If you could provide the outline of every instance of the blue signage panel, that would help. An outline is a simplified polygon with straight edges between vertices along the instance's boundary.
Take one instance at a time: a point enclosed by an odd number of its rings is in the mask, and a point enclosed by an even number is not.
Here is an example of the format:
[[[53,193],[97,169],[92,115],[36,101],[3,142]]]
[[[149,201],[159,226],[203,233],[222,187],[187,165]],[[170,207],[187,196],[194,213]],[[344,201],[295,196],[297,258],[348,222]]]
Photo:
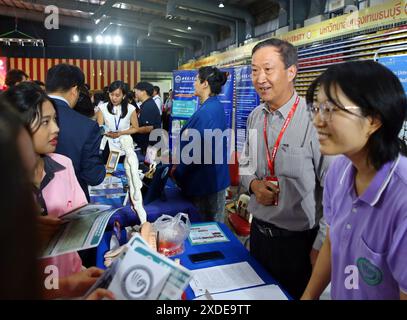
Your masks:
[[[172,117],[176,117],[187,118],[191,117],[196,110],[198,105],[198,97],[194,96],[194,84],[197,73],[197,70],[178,70],[173,72],[173,94]]]
[[[197,70],[182,70],[173,72],[173,79],[174,97],[171,116],[172,120],[171,127],[171,142],[180,131],[180,125],[186,124],[184,120],[188,119],[192,116],[199,106],[199,98],[194,95],[194,84],[197,73]],[[234,85],[234,72],[233,68],[223,68],[222,71],[228,72],[228,77],[227,81],[223,87],[221,92],[218,96],[219,100],[223,105],[228,128],[232,128]]]
[[[377,59],[379,62],[391,70],[399,79],[403,86],[407,95],[407,55],[397,55],[395,56],[389,56]],[[407,120],[404,124],[399,136],[407,142]]]
[[[221,92],[218,96],[219,101],[221,102],[224,108],[227,124],[228,128],[232,128],[233,107],[234,87],[234,69],[232,68],[223,68],[220,70],[228,73],[228,77],[227,81],[223,87]]]
[[[381,58],[378,59],[379,62],[391,70],[398,77],[402,84],[406,93],[407,93],[407,55],[400,55],[398,56],[389,56]]]
[[[236,144],[238,153],[242,152],[246,137],[246,129],[247,119],[249,115],[254,108],[260,104],[260,99],[252,84],[251,70],[251,66],[243,66],[235,68],[235,91],[236,119],[235,125],[236,129]]]
[[[177,70],[173,72],[173,103],[171,112],[170,133],[170,149],[172,149],[174,140],[179,134],[181,128],[197,109],[199,100],[194,94],[195,91],[194,86],[195,79],[197,74],[197,70]]]
[[[174,100],[172,106],[172,114],[174,117],[189,118],[193,115],[192,114],[196,111],[197,104],[195,100]]]

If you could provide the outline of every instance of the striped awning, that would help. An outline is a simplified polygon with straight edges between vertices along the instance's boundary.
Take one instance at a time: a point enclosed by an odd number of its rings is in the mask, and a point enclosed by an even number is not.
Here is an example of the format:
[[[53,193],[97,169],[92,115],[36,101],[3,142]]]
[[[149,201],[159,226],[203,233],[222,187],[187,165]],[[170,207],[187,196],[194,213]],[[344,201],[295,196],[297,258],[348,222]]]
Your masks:
[[[104,60],[82,59],[54,59],[32,58],[8,58],[8,69],[20,69],[27,73],[31,79],[45,82],[46,71],[53,66],[60,63],[68,63],[78,66],[85,73],[85,80],[92,90],[98,90],[109,85],[112,81],[121,80],[129,84],[130,88],[133,88],[140,80],[140,61],[116,60]]]

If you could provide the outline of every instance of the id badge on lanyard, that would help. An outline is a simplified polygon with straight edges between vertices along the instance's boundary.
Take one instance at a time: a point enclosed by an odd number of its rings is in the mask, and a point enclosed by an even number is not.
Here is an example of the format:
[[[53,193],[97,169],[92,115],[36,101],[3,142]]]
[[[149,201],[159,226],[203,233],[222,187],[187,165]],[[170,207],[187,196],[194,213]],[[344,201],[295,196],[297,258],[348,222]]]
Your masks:
[[[118,121],[116,121],[116,114],[114,117],[116,131],[114,132],[119,132],[119,128],[121,119],[122,119],[121,117],[121,113],[120,113]],[[120,142],[119,138],[114,138],[116,139],[113,139],[114,144],[119,144]]]
[[[300,99],[297,95],[296,100],[289,113],[278,136],[278,137],[272,151],[272,153],[270,156],[267,134],[267,127],[268,125],[267,114],[265,115],[264,122],[264,135],[266,150],[267,161],[269,170],[269,175],[263,179],[270,182],[277,188],[279,188],[279,180],[275,174],[275,170],[274,165],[278,148],[280,144],[282,138],[292,118],[299,103]],[[278,193],[276,193],[274,199],[273,206],[278,206]]]

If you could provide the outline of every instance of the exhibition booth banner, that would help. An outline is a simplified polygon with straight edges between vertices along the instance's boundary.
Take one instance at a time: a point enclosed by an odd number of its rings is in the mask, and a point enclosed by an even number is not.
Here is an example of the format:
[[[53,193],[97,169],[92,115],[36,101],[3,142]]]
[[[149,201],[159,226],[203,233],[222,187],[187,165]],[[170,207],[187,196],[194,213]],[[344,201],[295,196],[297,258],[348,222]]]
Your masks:
[[[189,119],[197,109],[199,105],[199,98],[193,95],[195,91],[194,86],[195,79],[197,74],[196,70],[173,71],[173,85],[174,99],[172,107],[172,117],[174,118]],[[223,105],[227,121],[228,128],[232,128],[232,121],[234,85],[234,68],[225,68],[220,70],[228,73],[228,78],[226,84],[222,87],[222,91],[218,96],[219,100]]]
[[[247,119],[249,115],[254,108],[260,104],[260,98],[257,93],[252,83],[251,71],[251,66],[242,66],[235,68],[235,101],[236,115],[235,119],[236,137],[236,148],[239,154],[242,152],[246,137],[246,131]]]
[[[195,79],[197,75],[197,70],[178,70],[173,72],[173,86],[174,98],[172,107],[170,133],[170,147],[174,144],[172,143],[177,136],[184,125],[199,107],[199,98],[193,95],[195,91],[194,86]],[[217,96],[222,105],[223,105],[228,128],[232,128],[233,120],[233,109],[234,87],[234,68],[224,68],[220,70],[228,73],[227,81],[223,87],[221,93]],[[232,138],[229,134],[228,138],[230,143]]]
[[[389,56],[383,57],[378,59],[379,62],[391,70],[398,77],[402,84],[407,95],[407,55],[396,55],[394,56]]]
[[[169,146],[172,150],[173,142],[179,135],[181,129],[198,108],[199,100],[194,94],[195,91],[194,86],[195,79],[197,74],[197,70],[183,70],[181,71],[177,70],[173,72],[173,101],[171,113],[170,132],[170,137]]]
[[[385,66],[391,70],[399,79],[402,84],[404,89],[407,95],[407,55],[395,55],[393,56],[388,56],[379,58],[378,61]],[[403,139],[407,142],[407,121],[405,121],[402,129],[400,133],[399,137]]]
[[[234,87],[234,68],[222,68],[221,71],[227,72],[228,76],[227,81],[223,87],[221,92],[218,96],[219,101],[221,102],[224,108],[225,116],[226,116],[227,126],[228,128],[232,128],[233,113],[233,109]]]
[[[197,70],[185,70],[181,71],[173,71],[173,97],[172,114],[171,114],[173,118],[182,118],[189,119],[196,110],[199,102],[198,97],[194,96],[194,84],[197,73]]]

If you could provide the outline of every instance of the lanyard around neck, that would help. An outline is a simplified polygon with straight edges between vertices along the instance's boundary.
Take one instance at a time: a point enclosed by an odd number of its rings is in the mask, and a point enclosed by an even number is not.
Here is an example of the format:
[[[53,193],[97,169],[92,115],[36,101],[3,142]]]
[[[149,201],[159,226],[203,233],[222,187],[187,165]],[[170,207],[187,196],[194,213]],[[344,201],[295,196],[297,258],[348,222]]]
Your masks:
[[[120,112],[118,121],[116,121],[116,112],[114,115],[114,120],[115,124],[116,132],[119,131],[119,127],[121,119],[121,110],[120,108]]]
[[[268,119],[267,114],[265,114],[264,123],[264,130],[263,130],[265,142],[266,149],[266,153],[268,165],[269,170],[272,177],[275,176],[274,165],[277,152],[279,146],[282,138],[293,116],[298,105],[300,100],[299,96],[297,96],[297,97],[294,104],[291,109],[285,121],[276,141],[272,151],[272,154],[270,156],[267,134]]]

